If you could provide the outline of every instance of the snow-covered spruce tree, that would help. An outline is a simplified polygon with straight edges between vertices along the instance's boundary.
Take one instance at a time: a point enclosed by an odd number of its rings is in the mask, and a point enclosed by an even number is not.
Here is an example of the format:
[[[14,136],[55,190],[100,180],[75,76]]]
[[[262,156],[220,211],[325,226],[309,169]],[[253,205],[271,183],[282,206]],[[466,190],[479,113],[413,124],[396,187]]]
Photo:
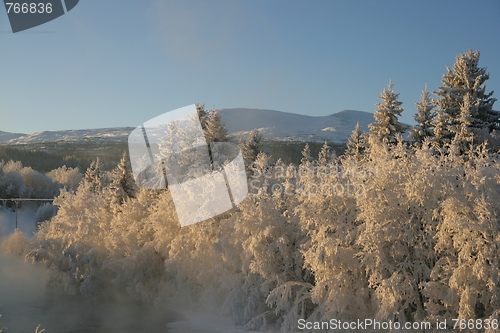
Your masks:
[[[244,143],[240,143],[240,148],[247,170],[249,169],[251,165],[255,160],[260,151],[259,148],[261,137],[258,129],[253,129]]]
[[[379,98],[382,100],[382,103],[376,103],[377,109],[374,115],[376,121],[368,126],[371,132],[381,141],[388,144],[396,144],[396,134],[405,132],[407,128],[398,121],[398,116],[400,116],[404,109],[401,107],[402,103],[398,100],[399,94],[394,93],[392,81],[390,82],[387,88],[383,90]]]
[[[97,156],[96,160],[92,161],[89,167],[85,172],[82,180],[79,186],[83,186],[87,188],[92,192],[96,193],[102,190],[102,177],[100,169],[100,161]]]
[[[317,166],[321,168],[323,167],[323,168],[329,165],[332,161],[332,160],[336,158],[335,152],[332,152],[327,142],[325,141],[319,153],[318,152]]]
[[[487,128],[489,132],[500,127],[500,112],[492,109],[496,99],[492,97],[493,91],[486,94],[486,87],[485,83],[489,78],[489,73],[486,72],[486,68],[479,67],[480,52],[469,50],[467,52],[457,56],[453,68],[446,67],[447,71],[442,78],[442,85],[435,94],[439,97],[433,101],[438,111],[438,115],[442,113],[441,117],[446,119],[445,123],[449,127],[447,132],[443,132],[445,141],[448,142],[454,137],[456,132],[451,130],[460,126],[460,107],[464,102],[464,96],[467,94],[472,97],[470,104],[478,106],[471,115],[470,126],[476,130]]]
[[[433,132],[434,136],[434,144],[439,145],[437,146],[442,146],[450,143],[450,138],[452,133],[449,129],[449,116],[445,111],[441,110],[436,110],[436,117],[434,123],[434,128]]]
[[[453,126],[450,130],[455,133],[452,142],[458,146],[460,153],[464,153],[471,148],[471,144],[473,143],[474,133],[472,130],[471,125],[473,120],[472,115],[477,112],[478,105],[471,104],[473,99],[469,93],[465,94],[462,104],[460,102],[460,112],[457,118],[457,124]]]
[[[308,143],[306,143],[301,153],[302,154],[301,165],[301,166],[305,168],[309,168],[313,161],[313,158],[311,153],[310,148]]]
[[[355,128],[352,132],[350,137],[348,138],[346,154],[351,156],[355,156],[358,160],[364,152],[367,147],[366,135],[360,128],[359,123],[357,123]]]
[[[131,169],[129,163],[129,159],[125,151],[119,163],[116,168],[112,171],[111,178],[112,180],[109,186],[111,193],[111,204],[112,208],[115,212],[119,211],[119,206],[121,206],[127,199],[135,197],[137,189]]]
[[[434,120],[436,116],[435,112],[433,111],[434,107],[432,103],[431,98],[426,85],[425,89],[422,93],[420,102],[416,102],[417,113],[415,114],[414,118],[417,123],[413,128],[413,130],[409,135],[412,139],[421,144],[425,137],[432,138],[434,135]]]
[[[204,131],[206,139],[208,143],[217,142],[224,142],[228,141],[227,134],[227,128],[222,120],[220,115],[217,110],[212,110],[209,114],[209,118],[206,124],[206,130]]]

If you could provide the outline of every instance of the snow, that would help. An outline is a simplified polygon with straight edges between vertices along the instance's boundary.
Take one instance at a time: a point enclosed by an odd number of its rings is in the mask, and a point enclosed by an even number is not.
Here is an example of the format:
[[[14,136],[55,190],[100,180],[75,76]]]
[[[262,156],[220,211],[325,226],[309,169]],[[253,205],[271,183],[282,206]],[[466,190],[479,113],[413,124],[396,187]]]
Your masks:
[[[30,209],[19,209],[18,214],[18,229],[24,234],[29,237],[32,237],[37,230],[36,217],[35,219],[36,210]],[[0,207],[0,237],[7,237],[13,233],[15,229],[16,213],[9,208],[4,207]]]

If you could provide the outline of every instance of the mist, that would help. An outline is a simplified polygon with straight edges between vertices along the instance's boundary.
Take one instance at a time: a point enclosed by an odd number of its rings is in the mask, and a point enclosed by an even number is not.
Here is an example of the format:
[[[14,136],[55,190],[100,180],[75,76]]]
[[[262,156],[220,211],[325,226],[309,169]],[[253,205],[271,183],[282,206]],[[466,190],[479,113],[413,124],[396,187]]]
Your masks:
[[[3,246],[0,254],[0,312],[2,316],[0,319],[0,328],[4,329],[4,332],[33,332],[35,328],[41,321],[47,275],[45,269],[39,265],[33,265],[24,262],[23,257],[7,254]]]
[[[15,332],[34,332],[38,325],[48,333],[86,332],[91,333],[129,333],[146,332],[151,333],[160,332],[164,333],[169,332],[167,328],[168,323],[178,320],[183,320],[181,316],[165,308],[158,308],[136,301],[131,300],[127,295],[116,295],[112,298],[102,299],[98,297],[92,299],[81,296],[71,296],[56,292],[48,292],[47,284],[49,280],[49,271],[41,264],[33,265],[29,262],[25,262],[22,256],[14,255],[7,252],[4,246],[0,246],[2,250],[0,254],[0,315],[0,327],[4,333]]]

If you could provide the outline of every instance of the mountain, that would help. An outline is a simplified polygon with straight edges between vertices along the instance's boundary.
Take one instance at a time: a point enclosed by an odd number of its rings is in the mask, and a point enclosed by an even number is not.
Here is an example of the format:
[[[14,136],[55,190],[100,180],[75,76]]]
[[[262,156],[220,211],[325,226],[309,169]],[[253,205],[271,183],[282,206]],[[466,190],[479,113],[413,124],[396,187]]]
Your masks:
[[[236,109],[225,109],[219,110],[222,119],[226,124],[229,133],[236,135],[245,135],[254,128],[258,128],[262,136],[267,139],[271,139],[283,141],[311,141],[322,142],[325,140],[339,143],[346,142],[352,131],[358,122],[362,131],[368,131],[368,124],[374,122],[374,118],[372,113],[360,111],[348,110],[341,111],[327,116],[308,116],[271,110],[249,109],[240,108]]]
[[[22,136],[24,136],[27,134],[17,133],[12,133],[0,131],[0,144],[5,141],[6,141],[18,138]]]
[[[368,130],[367,124],[374,122],[373,114],[361,111],[345,110],[326,116],[308,116],[272,110],[237,108],[233,109],[221,109],[219,112],[228,129],[228,133],[235,137],[244,136],[257,127],[264,138],[282,141],[308,141],[321,142],[326,141],[340,143],[346,142],[358,121],[363,132]],[[35,133],[31,135],[15,133],[0,132],[0,144],[21,144],[55,142],[61,141],[68,142],[126,142],[129,134],[135,127],[120,127],[116,128],[107,128],[80,130],[47,131]]]
[[[47,131],[39,132],[28,135],[15,136],[9,139],[3,139],[3,136],[0,136],[0,144],[21,144],[40,143],[64,141],[67,142],[86,142],[98,142],[102,141],[111,142],[126,142],[129,134],[134,128],[132,127],[118,127],[116,128],[103,128],[97,129],[75,130]],[[8,138],[8,134],[4,136]]]

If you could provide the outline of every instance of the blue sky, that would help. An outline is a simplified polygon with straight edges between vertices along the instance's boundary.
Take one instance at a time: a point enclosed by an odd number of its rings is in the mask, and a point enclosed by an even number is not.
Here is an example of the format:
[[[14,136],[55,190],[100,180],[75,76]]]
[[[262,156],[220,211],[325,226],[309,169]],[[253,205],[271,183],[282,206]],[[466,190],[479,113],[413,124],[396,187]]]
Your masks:
[[[254,0],[250,1],[216,0],[153,1],[139,0],[80,0],[79,4],[67,14],[46,24],[15,34],[11,32],[6,13],[0,9],[0,131],[30,133],[46,130],[75,129],[124,126],[135,126],[159,114],[194,103],[205,103],[207,108],[234,108],[239,107],[269,109],[312,115],[325,115],[348,109],[374,112],[380,93],[391,79],[405,109],[402,121],[413,124],[414,105],[426,83],[431,91],[437,90],[446,65],[452,66],[456,56],[470,48],[481,51],[481,65],[487,68],[491,76],[487,83],[487,91],[496,90],[495,96],[500,99],[500,1],[405,1],[304,1]],[[500,101],[494,107],[500,109]]]

